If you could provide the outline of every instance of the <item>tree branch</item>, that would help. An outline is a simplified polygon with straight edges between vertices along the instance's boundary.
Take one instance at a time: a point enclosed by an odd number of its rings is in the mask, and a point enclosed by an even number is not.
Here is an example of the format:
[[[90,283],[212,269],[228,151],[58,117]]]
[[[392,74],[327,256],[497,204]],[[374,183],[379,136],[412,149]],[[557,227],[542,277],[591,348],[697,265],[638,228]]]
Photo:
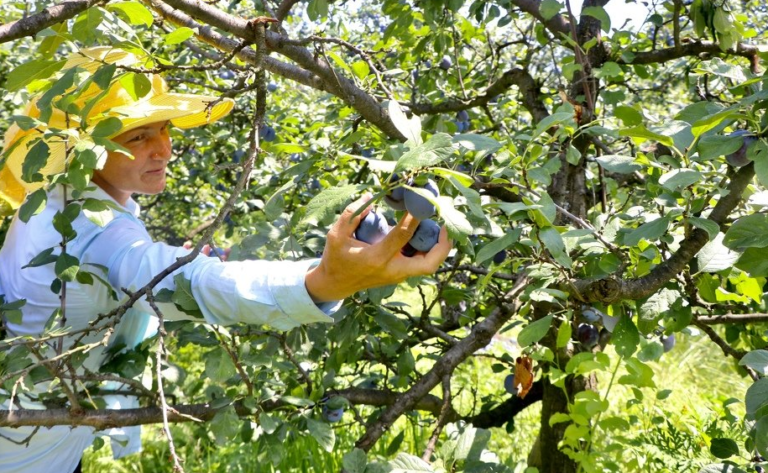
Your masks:
[[[578,293],[573,295],[584,302],[600,302],[609,303],[621,300],[640,300],[653,294],[667,282],[678,274],[687,266],[689,262],[709,240],[707,232],[696,228],[680,245],[679,250],[667,260],[653,269],[650,273],[643,277],[625,280],[616,278],[608,278],[600,280],[579,280],[573,281],[571,286],[577,289]],[[733,177],[727,188],[727,195],[722,196],[710,214],[708,218],[722,227],[730,214],[736,207],[742,199],[742,194],[754,176],[754,165],[750,164],[741,168]]]
[[[504,304],[496,308],[486,319],[474,326],[470,334],[446,352],[423,377],[416,382],[398,401],[387,409],[376,421],[369,425],[365,433],[356,443],[356,447],[368,452],[398,418],[411,409],[439,383],[444,375],[451,372],[461,363],[474,352],[488,344],[493,336],[518,310],[517,295],[524,289],[529,278],[522,276],[507,296],[512,303]]]
[[[394,125],[388,115],[375,98],[356,86],[352,81],[336,70],[326,61],[322,60],[306,48],[294,45],[285,37],[272,31],[266,31],[266,42],[269,49],[290,59],[306,71],[310,71],[315,76],[315,80],[302,82],[314,88],[332,93],[358,112],[367,121],[376,126],[391,138],[405,142],[405,138]],[[241,18],[233,16],[205,3],[186,0],[150,0],[153,8],[164,17],[177,24],[200,29],[197,37],[219,48],[230,52],[233,42],[214,32],[211,27],[219,28],[243,39],[250,40],[254,39],[251,23]],[[275,67],[278,65],[265,57],[264,67],[269,71],[297,81],[301,70],[297,68]],[[244,50],[237,56],[246,61],[252,63],[252,51]],[[209,26],[198,25],[192,19],[168,6],[179,10]]]
[[[4,43],[25,37],[35,35],[44,29],[73,17],[93,6],[105,2],[105,0],[69,0],[53,6],[46,8],[39,12],[28,17],[5,24],[0,25],[0,43]]]

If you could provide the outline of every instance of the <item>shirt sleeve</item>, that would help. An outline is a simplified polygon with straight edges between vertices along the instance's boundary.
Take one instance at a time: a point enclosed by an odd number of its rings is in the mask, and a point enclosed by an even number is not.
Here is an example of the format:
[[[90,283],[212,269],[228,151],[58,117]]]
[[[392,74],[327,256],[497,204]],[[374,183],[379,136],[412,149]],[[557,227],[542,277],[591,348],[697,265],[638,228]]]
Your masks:
[[[192,294],[207,322],[226,325],[235,323],[264,324],[280,330],[287,330],[302,324],[334,321],[329,315],[339,309],[341,301],[316,305],[307,292],[304,281],[306,273],[318,260],[288,261],[254,261],[224,262],[202,255],[164,278],[154,289],[155,295],[162,289],[175,290],[174,276],[180,273],[191,282]],[[82,235],[81,262],[98,264],[107,268],[109,282],[122,295],[122,287],[132,292],[141,288],[179,258],[188,254],[190,250],[152,241],[143,226],[132,217],[117,218],[90,236]],[[194,318],[181,311],[172,303],[157,303],[166,320],[186,320]],[[139,310],[155,313],[143,297],[137,304]]]

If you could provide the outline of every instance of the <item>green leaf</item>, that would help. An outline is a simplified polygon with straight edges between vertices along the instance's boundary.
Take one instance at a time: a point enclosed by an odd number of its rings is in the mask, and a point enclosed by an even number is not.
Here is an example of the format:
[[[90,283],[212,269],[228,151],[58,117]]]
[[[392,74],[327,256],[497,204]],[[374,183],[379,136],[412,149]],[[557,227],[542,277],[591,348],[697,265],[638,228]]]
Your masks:
[[[350,185],[352,184],[339,187],[335,187],[326,189],[312,199],[306,206],[306,212],[301,221],[302,224],[316,224],[324,220],[338,211],[348,202],[353,195],[366,188],[362,185]]]
[[[570,257],[566,252],[565,245],[561,235],[554,227],[548,227],[540,230],[538,234],[540,241],[547,249],[555,260],[564,267],[569,268],[572,266],[572,261]]]
[[[521,347],[527,347],[541,340],[546,335],[550,328],[553,320],[553,315],[551,314],[529,324],[524,328],[523,328],[518,336],[518,345]]]
[[[562,8],[562,4],[556,0],[543,0],[539,7],[539,11],[545,21],[550,19],[556,15]]]
[[[25,223],[27,223],[31,217],[41,212],[47,206],[47,195],[44,189],[42,188],[30,194],[20,208],[18,215],[20,220]]]
[[[517,228],[508,232],[504,236],[493,241],[483,246],[477,253],[475,259],[476,264],[481,264],[485,261],[491,258],[501,251],[507,248],[519,239],[522,230],[521,228]]]
[[[502,147],[502,144],[496,140],[488,136],[473,134],[469,134],[460,134],[453,137],[453,142],[459,146],[465,149],[478,152],[475,161],[476,161],[491,153],[494,153]]]
[[[636,141],[642,142],[649,140],[656,141],[670,147],[674,145],[674,142],[672,138],[667,136],[650,131],[643,125],[639,125],[634,127],[619,130],[619,135],[639,139]]]
[[[311,21],[315,22],[323,18],[327,17],[329,9],[327,0],[311,0],[307,8],[307,13]]]
[[[698,473],[746,473],[745,471],[731,464],[711,464],[701,469]]]
[[[627,246],[635,246],[643,239],[650,241],[654,241],[661,237],[667,230],[670,219],[669,217],[663,217],[643,224],[624,237],[624,244]]]
[[[362,60],[358,60],[353,63],[351,67],[353,74],[360,79],[365,79],[370,73],[370,68],[368,63]],[[412,116],[420,121],[420,118],[416,115]]]
[[[712,273],[721,271],[732,267],[741,256],[741,254],[731,250],[723,245],[724,234],[720,233],[714,239],[706,244],[696,255],[698,268],[698,272],[705,273],[707,272]]]
[[[739,361],[739,365],[748,367],[764,376],[768,375],[768,350],[762,349],[754,350],[748,353]]]
[[[611,24],[610,18],[607,13],[602,7],[596,6],[592,6],[590,7],[583,7],[581,14],[584,15],[591,16],[597,19],[601,22],[601,29],[606,32],[610,34]]]
[[[752,247],[761,248],[768,246],[768,215],[760,213],[739,218],[726,233],[723,244],[729,248],[736,250]]]
[[[194,36],[195,32],[193,29],[186,27],[180,27],[165,36],[164,40],[166,44],[170,45],[174,45],[179,44],[185,41]]]
[[[622,315],[613,330],[611,339],[616,351],[621,357],[626,358],[630,357],[635,352],[640,341],[640,336],[637,328],[629,316],[625,315]]]
[[[222,348],[216,348],[205,355],[205,374],[213,383],[223,383],[230,379],[237,373],[236,368],[229,354]]]
[[[453,200],[447,196],[441,196],[438,201],[437,211],[444,221],[450,238],[456,240],[463,240],[465,236],[474,233],[475,228],[469,221],[464,213],[456,209],[453,204]]]
[[[431,166],[440,163],[453,153],[454,151],[452,138],[448,134],[442,133],[437,133],[425,142],[412,148],[400,157],[395,167],[395,172],[400,172],[422,167]]]
[[[66,60],[57,61],[38,59],[27,62],[16,67],[12,70],[8,74],[5,84],[5,88],[10,92],[14,92],[19,90],[35,80],[47,79],[57,72],[66,64]]]
[[[127,1],[125,2],[119,2],[107,5],[107,9],[118,13],[132,25],[140,25],[151,26],[153,22],[153,17],[150,11],[140,3],[132,1]]]
[[[755,434],[754,438],[755,444],[755,448],[761,456],[768,457],[768,416],[763,416],[758,421],[755,426]]]
[[[69,282],[74,281],[79,270],[79,259],[66,253],[62,253],[57,257],[55,265],[55,273],[59,279],[65,282]]]
[[[110,206],[104,201],[97,199],[89,198],[84,201],[82,208],[83,213],[88,219],[99,227],[103,227],[114,219],[114,214]]]
[[[697,217],[688,217],[687,222],[697,228],[701,229],[707,232],[709,240],[715,239],[720,232],[720,226],[715,222],[711,220],[703,218]]]
[[[38,172],[44,168],[50,155],[50,150],[48,144],[42,140],[38,140],[32,147],[27,154],[22,165],[22,179],[28,183],[39,182],[43,180],[43,175]]]
[[[331,453],[335,444],[335,433],[328,423],[317,421],[307,417],[307,427],[310,434],[325,451]]]
[[[693,123],[691,130],[694,137],[699,137],[704,133],[715,128],[726,120],[745,118],[736,107],[730,107],[728,108],[700,119]]]
[[[171,299],[172,301],[179,309],[188,314],[203,318],[198,305],[193,295],[190,281],[184,277],[183,273],[179,273],[174,276],[174,281],[176,288]]]
[[[232,440],[237,436],[240,431],[242,422],[238,416],[233,405],[230,404],[217,412],[211,421],[210,426],[211,431],[215,437],[217,445],[224,446],[230,444]]]
[[[615,107],[614,108],[614,115],[621,120],[624,126],[629,127],[635,126],[641,124],[643,121],[643,116],[639,111],[632,107],[625,105],[620,105]]]
[[[391,473],[435,473],[431,466],[420,458],[406,453],[400,452],[396,458],[389,463],[392,468]]]
[[[122,76],[119,80],[119,82],[134,100],[138,100],[146,95],[151,89],[151,83],[145,74],[131,72]]]
[[[642,170],[644,168],[640,164],[636,163],[634,158],[630,156],[612,155],[603,155],[595,158],[599,165],[607,171],[622,174],[627,174]]]
[[[570,322],[566,321],[559,326],[556,342],[556,347],[561,348],[567,346],[570,341],[572,334],[572,327]]]
[[[108,138],[116,134],[121,130],[123,125],[121,120],[116,117],[110,117],[105,119],[98,122],[93,129],[90,134],[92,137],[99,138]]]
[[[747,248],[736,263],[736,267],[748,273],[750,276],[755,277],[768,276],[768,252],[767,252],[761,248]]]
[[[366,452],[358,448],[356,448],[342,456],[342,468],[348,473],[364,473],[367,462],[367,457]]]
[[[665,188],[674,192],[692,185],[700,181],[703,177],[700,172],[688,169],[677,169],[665,174],[659,178],[659,183]]]
[[[98,31],[98,27],[104,19],[104,13],[98,8],[89,8],[78,16],[72,28],[72,33],[75,38],[81,42],[88,45],[96,41],[96,34]]]
[[[722,156],[726,156],[733,153],[739,149],[743,143],[743,137],[739,136],[705,135],[697,142],[698,157],[697,161],[708,161]]]
[[[768,378],[761,378],[750,386],[747,390],[745,401],[746,407],[746,413],[749,419],[753,419],[758,410],[768,405]]]
[[[393,100],[389,100],[387,106],[388,112],[391,120],[400,133],[415,145],[420,145],[423,141],[421,135],[422,126],[420,116],[415,114],[409,119],[403,111],[399,104]]]
[[[54,247],[52,247],[44,250],[39,253],[28,263],[21,268],[24,269],[30,267],[36,267],[45,265],[53,263],[57,261],[58,257],[57,255],[53,255]]]
[[[715,438],[711,440],[710,453],[717,458],[725,459],[739,454],[739,448],[737,443],[733,439],[727,438]]]

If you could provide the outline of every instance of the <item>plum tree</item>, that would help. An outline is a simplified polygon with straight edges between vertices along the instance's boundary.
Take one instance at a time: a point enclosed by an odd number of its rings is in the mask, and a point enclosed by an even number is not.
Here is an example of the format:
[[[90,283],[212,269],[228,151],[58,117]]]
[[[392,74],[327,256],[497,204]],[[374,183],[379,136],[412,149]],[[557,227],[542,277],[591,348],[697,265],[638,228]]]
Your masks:
[[[422,220],[432,217],[435,213],[435,206],[424,197],[415,192],[410,189],[406,189],[404,193],[403,201],[408,212],[416,218]],[[430,178],[421,188],[426,190],[436,197],[439,197],[439,191],[436,183]],[[414,179],[408,182],[410,186],[414,186]]]
[[[371,244],[375,244],[382,240],[390,231],[390,227],[385,218],[378,210],[371,210],[360,223],[355,231],[354,235],[356,239]]]

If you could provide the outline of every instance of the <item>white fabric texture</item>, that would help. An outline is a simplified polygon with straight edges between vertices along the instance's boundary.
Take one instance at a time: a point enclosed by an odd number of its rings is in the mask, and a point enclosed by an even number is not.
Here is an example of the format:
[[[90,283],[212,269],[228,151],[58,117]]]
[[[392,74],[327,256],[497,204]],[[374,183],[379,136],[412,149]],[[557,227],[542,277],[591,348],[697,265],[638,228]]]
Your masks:
[[[174,275],[180,273],[191,282],[192,293],[204,316],[203,321],[179,311],[173,303],[157,303],[166,320],[191,320],[226,325],[237,323],[264,324],[279,330],[287,330],[303,324],[334,321],[330,315],[339,308],[340,302],[315,304],[307,292],[304,283],[306,272],[318,260],[223,262],[202,255],[162,280],[153,290],[175,289]],[[66,304],[66,325],[75,330],[83,328],[98,315],[116,308],[128,297],[120,288],[136,291],[190,250],[153,241],[138,218],[139,207],[131,198],[122,211],[112,211],[113,219],[101,228],[81,214],[72,224],[77,236],[67,243],[66,251],[79,259],[82,267],[105,278],[117,293],[120,300],[112,300],[106,287],[100,281],[88,286],[73,282],[67,283]],[[21,325],[5,322],[12,336],[41,334],[53,311],[60,306],[60,298],[49,289],[55,276],[53,264],[21,269],[46,248],[55,248],[54,254],[59,254],[61,237],[52,224],[54,215],[64,209],[64,187],[58,186],[49,192],[45,209],[25,223],[15,217],[0,251],[0,292],[7,302],[26,298]],[[59,426],[50,429],[42,428],[34,435],[28,447],[20,446],[7,439],[18,441],[28,436],[34,428],[11,429],[0,427],[0,473],[20,472],[57,473],[73,471],[96,435],[92,428]],[[110,346],[121,344],[131,348],[157,332],[157,321],[146,299],[141,299],[123,316],[110,340]],[[140,427],[110,429],[115,458],[140,451]],[[26,408],[44,409],[35,397],[47,388],[40,384],[33,392],[22,393],[16,401]],[[139,407],[136,397],[104,396],[109,408]],[[83,366],[96,372],[106,357],[105,349],[93,349]],[[115,201],[102,190],[97,188],[85,197]],[[94,334],[85,338],[85,343],[99,340],[102,334]],[[0,409],[9,409],[7,399]]]

